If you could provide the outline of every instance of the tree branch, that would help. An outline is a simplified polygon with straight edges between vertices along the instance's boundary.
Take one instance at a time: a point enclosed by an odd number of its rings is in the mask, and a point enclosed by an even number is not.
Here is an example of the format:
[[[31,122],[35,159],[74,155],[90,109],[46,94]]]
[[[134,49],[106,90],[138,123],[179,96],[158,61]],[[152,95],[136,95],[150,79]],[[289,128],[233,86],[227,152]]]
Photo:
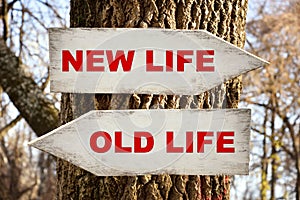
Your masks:
[[[21,114],[20,116],[19,114],[17,117],[4,127],[0,129],[0,139],[6,135],[6,134],[9,130],[10,129],[16,125],[22,118]]]
[[[23,117],[35,132],[38,137],[52,130],[57,127],[59,121],[58,112],[54,105],[50,100],[46,98],[41,89],[35,82],[31,76],[25,73],[24,66],[19,65],[18,57],[15,56],[6,45],[4,41],[0,39],[0,64],[1,68],[0,73],[0,84],[8,95],[15,106]]]

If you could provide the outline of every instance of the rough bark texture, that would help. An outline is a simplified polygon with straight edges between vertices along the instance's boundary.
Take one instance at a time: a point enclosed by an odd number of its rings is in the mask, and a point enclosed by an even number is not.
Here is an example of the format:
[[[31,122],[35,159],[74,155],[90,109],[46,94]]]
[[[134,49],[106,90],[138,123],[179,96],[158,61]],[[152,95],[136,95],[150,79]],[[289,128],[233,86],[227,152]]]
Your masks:
[[[42,89],[38,87],[38,86],[32,78],[31,74],[26,73],[24,65],[20,64],[19,58],[16,57],[5,44],[4,40],[0,40],[0,64],[1,68],[0,73],[0,84],[8,95],[11,100],[22,116],[28,123],[36,134],[40,136],[56,128],[59,122],[58,110],[54,106],[54,105],[43,93]]]
[[[245,39],[245,23],[247,7],[247,0],[181,0],[177,1],[171,0],[132,0],[124,1],[110,0],[103,1],[97,0],[91,1],[71,0],[71,27],[138,27],[142,28],[155,27],[177,29],[205,29],[239,47],[243,47]],[[57,165],[58,185],[58,199],[183,199],[229,199],[230,183],[230,177],[225,175],[211,176],[205,176],[195,175],[191,176],[181,175],[151,175],[127,177],[97,177],[64,161],[59,160]],[[129,95],[96,94],[94,100],[96,109],[141,109],[160,108],[164,109],[175,108],[189,108],[193,109],[202,108],[237,108],[241,90],[241,78],[239,77],[202,94],[194,96],[141,95],[137,94]],[[61,122],[65,123],[93,108],[90,95],[84,95],[62,94]]]

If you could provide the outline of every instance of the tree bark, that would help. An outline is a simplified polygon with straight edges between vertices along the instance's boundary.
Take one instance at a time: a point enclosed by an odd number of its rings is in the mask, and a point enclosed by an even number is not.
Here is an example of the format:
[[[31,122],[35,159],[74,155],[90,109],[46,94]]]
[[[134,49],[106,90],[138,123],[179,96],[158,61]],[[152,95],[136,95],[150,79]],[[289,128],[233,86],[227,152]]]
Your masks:
[[[15,56],[13,52],[6,46],[4,40],[0,40],[0,64],[1,68],[0,73],[0,84],[22,116],[27,122],[36,134],[38,137],[56,128],[59,122],[58,110],[54,106],[53,102],[47,99],[41,88],[38,86],[29,73],[26,73],[25,66],[21,64],[19,58]]]
[[[154,27],[176,29],[204,29],[226,40],[239,47],[243,47],[245,40],[245,24],[247,8],[247,0],[183,0],[179,1],[153,0],[130,0],[126,1],[108,0],[104,1],[96,0],[85,1],[81,0],[71,0],[71,27],[136,27],[143,28]],[[151,175],[124,177],[97,177],[65,161],[59,159],[57,163],[58,188],[57,199],[184,199],[230,199],[230,177],[223,175],[214,176],[186,175]],[[141,95],[137,94],[129,95],[98,94],[94,96],[82,94],[62,94],[61,122],[65,123],[92,109],[121,109],[180,108],[198,109],[203,108],[236,108],[240,97],[241,87],[241,76],[206,92],[195,96],[159,95]]]

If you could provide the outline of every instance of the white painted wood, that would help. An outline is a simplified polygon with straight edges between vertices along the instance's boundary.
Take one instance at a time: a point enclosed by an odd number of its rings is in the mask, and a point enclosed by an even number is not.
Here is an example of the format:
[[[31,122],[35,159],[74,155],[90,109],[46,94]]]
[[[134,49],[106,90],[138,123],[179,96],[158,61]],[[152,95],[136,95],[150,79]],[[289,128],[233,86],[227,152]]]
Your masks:
[[[157,110],[119,110],[91,111],[43,136],[32,141],[29,144],[41,150],[45,151],[74,164],[99,176],[112,176],[146,174],[160,174],[164,173],[175,174],[186,174],[190,175],[197,174],[207,175],[224,174],[248,174],[249,154],[250,118],[250,109],[201,110]],[[204,153],[166,153],[166,131],[173,130],[175,134],[174,142],[176,146],[185,146],[185,131],[195,131],[235,131],[234,145],[227,145],[235,148],[235,153],[216,153],[216,137],[205,137],[212,140],[212,145],[205,144]],[[133,146],[133,131],[148,131],[154,136],[154,148],[148,153],[116,153],[113,148],[106,153],[97,153],[92,150],[89,144],[90,138],[93,133],[99,131],[105,131],[113,135],[114,131],[119,131],[126,132],[122,140],[125,146]],[[103,145],[101,139],[97,145]],[[196,143],[194,140],[194,150],[196,150]],[[111,142],[114,143],[114,137]]]
[[[208,90],[220,84],[225,81],[262,66],[268,63],[268,62],[245,51],[219,38],[204,30],[178,30],[156,29],[112,29],[86,29],[78,28],[62,29],[57,28],[53,29],[49,29],[50,43],[50,62],[51,92],[101,93],[150,93],[181,94],[198,94]],[[135,50],[132,69],[129,73],[122,70],[115,72],[108,72],[106,57],[103,55],[106,72],[76,72],[73,68],[68,72],[62,72],[62,60],[61,50],[70,50],[75,58],[75,50],[113,50],[115,56],[116,50],[125,50],[126,56],[128,50]],[[185,56],[192,59],[192,64],[185,64],[185,72],[146,72],[145,67],[146,60],[145,55],[146,50],[154,50],[154,65],[161,65],[165,63],[165,50],[174,50],[174,68],[176,68],[176,54],[177,50],[214,50],[214,60],[213,64],[215,67],[215,72],[196,72],[196,56]],[[85,69],[86,62],[84,57],[83,65]]]

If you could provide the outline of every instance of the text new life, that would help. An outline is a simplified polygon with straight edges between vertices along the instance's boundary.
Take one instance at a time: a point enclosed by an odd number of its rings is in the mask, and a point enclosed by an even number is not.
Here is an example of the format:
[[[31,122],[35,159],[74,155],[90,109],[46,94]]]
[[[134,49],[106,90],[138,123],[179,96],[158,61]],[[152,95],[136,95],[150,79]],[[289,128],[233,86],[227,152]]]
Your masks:
[[[77,72],[115,72],[122,69],[125,72],[130,72],[132,69],[137,50],[129,50],[126,52],[123,50],[76,50],[75,54],[68,50],[62,50],[61,55],[62,61],[61,66],[62,72],[69,72],[71,67]],[[215,72],[214,61],[214,50],[158,50],[145,49],[144,52],[144,64],[146,72],[184,72],[187,66],[188,67],[194,66],[196,72]],[[156,64],[155,59],[163,60],[160,64]]]

